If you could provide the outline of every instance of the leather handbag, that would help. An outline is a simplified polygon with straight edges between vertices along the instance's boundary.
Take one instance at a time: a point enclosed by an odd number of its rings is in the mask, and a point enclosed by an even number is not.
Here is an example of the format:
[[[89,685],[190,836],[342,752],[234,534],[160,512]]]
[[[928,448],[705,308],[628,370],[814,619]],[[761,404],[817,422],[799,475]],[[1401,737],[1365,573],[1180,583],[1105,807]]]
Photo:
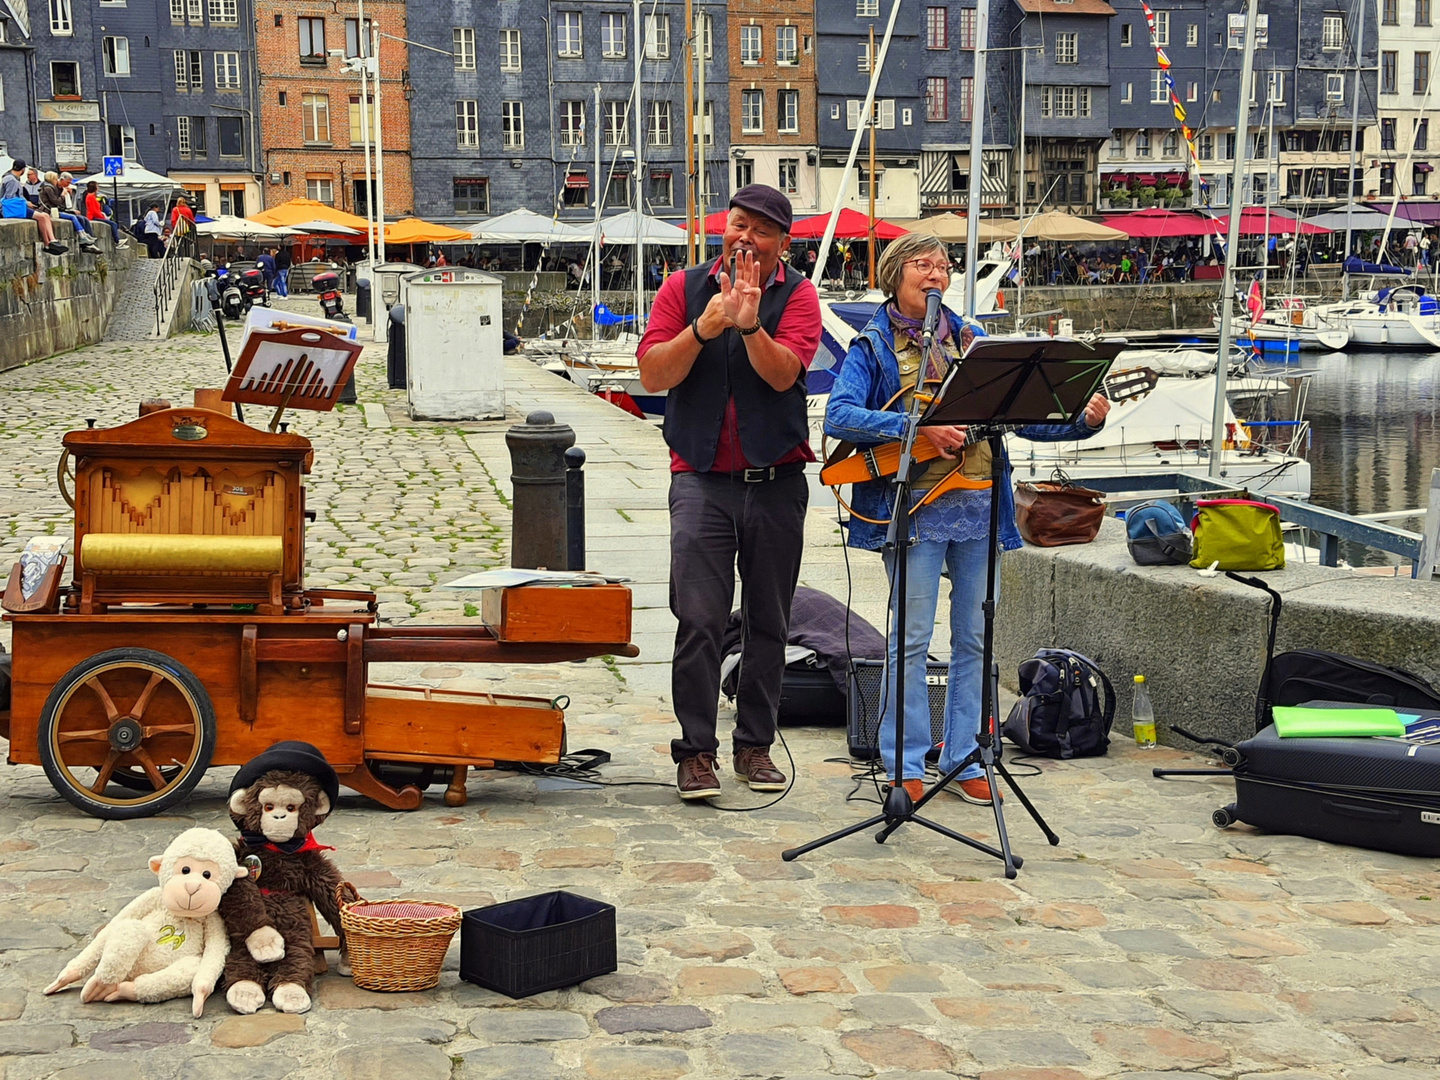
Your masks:
[[[1029,544],[1044,547],[1089,543],[1097,534],[1106,512],[1103,492],[1073,484],[1062,476],[1057,480],[1034,483],[1026,482],[1017,483],[1015,492],[1016,524],[1023,539]]]

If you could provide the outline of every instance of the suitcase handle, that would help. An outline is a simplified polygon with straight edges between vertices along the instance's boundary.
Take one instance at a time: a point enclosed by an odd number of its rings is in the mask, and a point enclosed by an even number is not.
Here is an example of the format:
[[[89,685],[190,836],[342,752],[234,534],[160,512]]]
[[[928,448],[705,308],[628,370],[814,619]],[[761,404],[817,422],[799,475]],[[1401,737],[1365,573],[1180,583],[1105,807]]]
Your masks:
[[[1385,821],[1397,823],[1402,822],[1402,815],[1398,809],[1357,805],[1352,803],[1328,801],[1321,802],[1323,810],[1341,816],[1370,821]]]

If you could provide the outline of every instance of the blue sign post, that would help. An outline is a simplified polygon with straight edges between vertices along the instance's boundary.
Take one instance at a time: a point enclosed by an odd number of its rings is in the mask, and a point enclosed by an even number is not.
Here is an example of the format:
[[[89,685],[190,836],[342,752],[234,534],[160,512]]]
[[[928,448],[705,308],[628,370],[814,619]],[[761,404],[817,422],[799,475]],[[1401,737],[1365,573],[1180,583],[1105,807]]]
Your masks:
[[[107,177],[112,179],[112,203],[108,213],[112,216],[117,212],[118,204],[118,178],[124,175],[124,168],[125,162],[123,156],[108,156],[103,156],[103,174]]]
[[[120,177],[124,175],[124,158],[121,156],[103,156],[103,174],[107,177]]]

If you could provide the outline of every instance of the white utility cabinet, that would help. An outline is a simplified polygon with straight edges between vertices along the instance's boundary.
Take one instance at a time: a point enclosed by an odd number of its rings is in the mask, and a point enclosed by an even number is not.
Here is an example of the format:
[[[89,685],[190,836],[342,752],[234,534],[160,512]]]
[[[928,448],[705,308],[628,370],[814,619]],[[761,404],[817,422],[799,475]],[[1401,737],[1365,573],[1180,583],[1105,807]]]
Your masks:
[[[410,416],[418,420],[468,420],[504,418],[505,412],[503,341],[502,278],[464,266],[427,269],[406,275],[400,280],[399,301],[406,309],[407,386]]]

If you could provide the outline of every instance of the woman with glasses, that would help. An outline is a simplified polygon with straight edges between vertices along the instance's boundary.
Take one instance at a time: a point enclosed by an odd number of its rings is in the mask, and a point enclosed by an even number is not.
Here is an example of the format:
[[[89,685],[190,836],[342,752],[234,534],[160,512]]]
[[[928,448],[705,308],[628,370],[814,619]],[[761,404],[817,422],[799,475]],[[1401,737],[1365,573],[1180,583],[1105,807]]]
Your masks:
[[[890,626],[885,704],[880,730],[881,759],[887,769],[895,765],[895,679],[899,634],[904,642],[905,712],[902,785],[914,800],[922,796],[926,754],[932,743],[926,676],[926,658],[936,617],[942,569],[949,569],[951,649],[940,772],[947,773],[975,750],[981,700],[983,612],[991,491],[985,488],[946,491],[915,511],[907,563],[906,626]],[[948,288],[951,268],[943,246],[931,236],[908,234],[890,243],[878,261],[877,284],[887,297],[867,327],[854,338],[828,401],[825,433],[865,448],[901,439],[916,380],[942,380],[951,365],[961,361],[976,334],[985,332],[944,307],[928,366],[922,373],[920,340],[928,290]],[[987,441],[965,448],[967,429],[962,426],[925,426],[920,433],[940,454],[911,487],[917,502],[959,464],[965,477],[989,479],[992,462]],[[876,480],[854,486],[847,542],[850,547],[881,551],[888,576],[894,581],[894,553],[883,548],[893,495],[889,480]],[[1110,402],[1096,394],[1077,425],[1030,425],[1018,434],[1039,441],[1063,441],[1089,437],[1102,426]],[[961,773],[955,793],[968,802],[989,806],[993,795],[978,763]],[[1022,546],[1014,521],[1013,497],[1008,481],[1000,489],[1000,545],[1005,551]]]

